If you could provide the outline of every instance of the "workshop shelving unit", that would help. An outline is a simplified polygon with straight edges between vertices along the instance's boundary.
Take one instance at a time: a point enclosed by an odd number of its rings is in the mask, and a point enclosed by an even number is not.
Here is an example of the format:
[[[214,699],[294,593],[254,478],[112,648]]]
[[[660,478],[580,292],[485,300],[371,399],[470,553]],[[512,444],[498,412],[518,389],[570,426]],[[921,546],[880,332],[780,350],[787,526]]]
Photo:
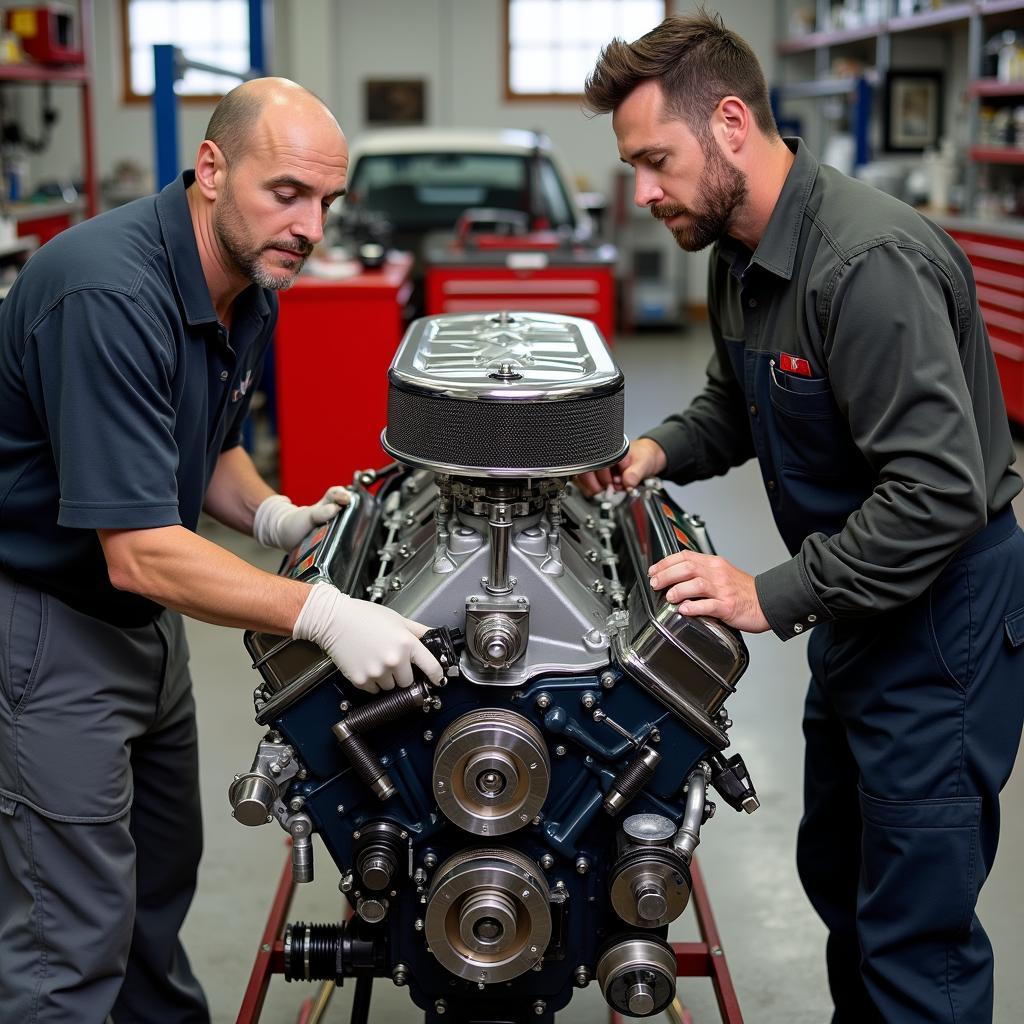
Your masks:
[[[877,15],[869,23],[819,30],[817,26],[829,24],[833,0],[815,0],[815,29],[797,35],[788,34],[790,16],[802,6],[792,0],[776,0],[779,74],[773,97],[779,115],[792,100],[850,96],[852,101],[848,117],[856,142],[855,167],[869,160],[881,108],[867,90],[883,83],[890,69],[904,70],[893,59],[893,40],[919,34],[942,40],[945,47],[944,69],[954,81],[962,78],[962,90],[946,81],[946,102],[966,100],[967,135],[964,196],[959,213],[925,211],[961,243],[974,268],[980,306],[989,334],[1010,418],[1024,426],[1024,218],[1010,216],[993,209],[994,200],[982,192],[981,179],[1000,174],[1008,184],[1003,191],[1024,190],[1024,142],[997,144],[981,134],[981,109],[984,102],[1013,107],[1024,106],[1024,81],[1006,81],[984,76],[983,55],[986,38],[1005,28],[1024,29],[1024,0],[962,0],[901,16],[899,0],[866,0],[862,6]],[[851,56],[867,65],[862,76],[830,77],[833,58]],[[815,127],[819,149],[827,133],[825,112],[819,102]],[[957,52],[966,40],[966,57],[957,59]],[[813,72],[806,73],[808,57],[813,60]]]
[[[21,203],[8,212],[17,221],[19,235],[37,236],[41,244],[70,224],[72,217],[84,211],[86,217],[93,217],[98,211],[98,194],[95,167],[93,100],[93,61],[91,31],[93,22],[92,0],[78,0],[77,11],[84,59],[81,65],[45,65],[40,63],[0,64],[0,86],[15,84],[55,84],[78,87],[81,103],[82,168],[84,185],[84,202],[68,204],[50,203],[41,204]]]

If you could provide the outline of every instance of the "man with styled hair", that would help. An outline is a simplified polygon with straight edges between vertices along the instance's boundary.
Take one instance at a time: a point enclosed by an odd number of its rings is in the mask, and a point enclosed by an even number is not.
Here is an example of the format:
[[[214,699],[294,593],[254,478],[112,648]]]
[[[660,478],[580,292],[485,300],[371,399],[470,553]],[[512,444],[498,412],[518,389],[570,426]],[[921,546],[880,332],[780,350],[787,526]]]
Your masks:
[[[992,949],[975,912],[978,892],[994,861],[999,829],[999,793],[1011,773],[1024,719],[1024,542],[1010,502],[1021,489],[1000,388],[968,261],[951,238],[907,205],[819,163],[800,139],[780,139],[771,114],[763,72],[749,45],[710,14],[671,18],[637,41],[608,44],[585,86],[590,110],[611,113],[620,156],[635,172],[635,202],[665,223],[681,247],[692,252],[711,245],[707,306],[714,348],[704,389],[689,406],[638,438],[618,466],[580,479],[585,489],[629,488],[656,474],[678,483],[712,477],[757,457],[774,517],[791,557],[753,577],[723,559],[686,551],[650,567],[650,582],[686,615],[712,615],[748,633],[772,630],[783,640],[809,631],[810,684],[805,709],[805,811],[798,838],[798,869],[809,898],[829,930],[827,959],[836,1024],[979,1024],[992,1020]]]
[[[348,501],[345,487],[331,487],[317,505],[298,507],[264,483],[241,444],[241,429],[276,321],[276,290],[290,286],[322,233],[329,205],[344,192],[349,153],[340,126],[321,101],[291,81],[269,77],[242,84],[219,103],[193,167],[161,192],[66,230],[32,256],[0,310],[0,1017],[39,1024],[209,1021],[209,1010],[177,935],[192,898],[202,843],[195,714],[181,613],[213,623],[314,641],[353,683],[370,691],[412,684],[414,665],[436,682],[442,669],[418,639],[426,627],[323,583],[313,586],[259,570],[195,533],[201,511],[271,547],[289,550]]]

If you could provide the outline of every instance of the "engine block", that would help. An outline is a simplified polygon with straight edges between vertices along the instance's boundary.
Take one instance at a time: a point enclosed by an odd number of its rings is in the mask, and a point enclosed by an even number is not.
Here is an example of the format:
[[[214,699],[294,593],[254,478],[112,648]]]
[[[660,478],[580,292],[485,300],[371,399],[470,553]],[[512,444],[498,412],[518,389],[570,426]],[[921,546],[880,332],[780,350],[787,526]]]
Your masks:
[[[289,979],[384,977],[407,987],[428,1021],[547,1021],[593,979],[614,1009],[637,1018],[660,1013],[675,996],[675,960],[665,936],[690,899],[690,861],[714,805],[706,796],[710,784],[736,809],[755,810],[758,801],[740,756],[727,757],[727,699],[748,662],[740,634],[712,619],[682,617],[647,583],[647,566],[684,548],[713,551],[702,521],[680,509],[653,479],[631,493],[589,500],[568,479],[575,473],[617,462],[627,447],[622,432],[622,377],[593,324],[548,314],[506,313],[427,318],[411,325],[389,372],[389,421],[382,442],[398,463],[357,477],[350,505],[291,552],[280,572],[309,582],[323,580],[435,627],[425,639],[447,671],[440,687],[421,678],[407,689],[371,696],[352,687],[315,645],[253,632],[245,640],[261,678],[254,695],[257,721],[268,728],[250,770],[234,779],[228,792],[235,818],[250,826],[276,820],[292,837],[293,873],[298,882],[312,878],[312,835],[320,835],[355,914],[350,922],[288,925],[284,961]]]

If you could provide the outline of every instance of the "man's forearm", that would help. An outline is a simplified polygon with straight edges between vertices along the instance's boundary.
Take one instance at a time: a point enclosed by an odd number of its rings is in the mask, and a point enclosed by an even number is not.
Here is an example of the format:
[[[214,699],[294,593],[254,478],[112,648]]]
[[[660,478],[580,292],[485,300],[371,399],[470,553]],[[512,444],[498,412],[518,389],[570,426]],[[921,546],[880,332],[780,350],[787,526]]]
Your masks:
[[[309,592],[308,585],[274,575],[254,567],[225,549],[202,538],[178,525],[144,530],[98,531],[114,587],[135,593],[194,618],[220,625],[260,630],[288,636]]]
[[[204,499],[204,510],[220,522],[248,535],[252,535],[253,519],[256,510],[265,498],[275,493],[260,475],[247,452],[240,445],[221,453]]]

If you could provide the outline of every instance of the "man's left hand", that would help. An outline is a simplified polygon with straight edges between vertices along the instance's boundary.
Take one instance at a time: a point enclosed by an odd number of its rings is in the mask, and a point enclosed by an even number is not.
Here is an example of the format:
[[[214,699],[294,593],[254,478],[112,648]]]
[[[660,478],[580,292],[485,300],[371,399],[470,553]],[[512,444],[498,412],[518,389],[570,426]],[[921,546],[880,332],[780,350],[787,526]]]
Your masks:
[[[754,633],[767,631],[771,627],[762,611],[756,591],[754,577],[737,568],[722,557],[690,551],[684,551],[661,560],[648,570],[651,586],[657,590],[667,590],[666,599],[677,606],[680,614],[687,616],[711,616],[739,630]]]
[[[291,550],[314,528],[329,521],[337,515],[341,507],[350,504],[350,495],[346,488],[339,485],[329,488],[317,504],[306,506],[295,506],[285,495],[275,494],[268,497],[261,503],[254,516],[253,535],[262,546],[275,547],[287,552]]]

